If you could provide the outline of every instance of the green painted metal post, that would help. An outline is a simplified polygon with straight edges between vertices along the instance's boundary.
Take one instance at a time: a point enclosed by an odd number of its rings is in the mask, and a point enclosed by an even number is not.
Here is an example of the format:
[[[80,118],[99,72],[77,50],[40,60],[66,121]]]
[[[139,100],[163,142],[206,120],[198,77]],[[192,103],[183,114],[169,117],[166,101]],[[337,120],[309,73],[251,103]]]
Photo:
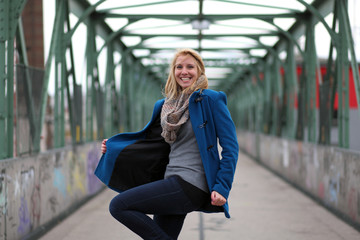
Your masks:
[[[271,90],[272,92],[271,86],[272,88],[271,81],[271,66],[269,61],[265,61],[264,64],[264,118],[263,131],[265,134],[269,134],[272,128],[271,117],[272,106],[271,97]]]
[[[96,107],[96,95],[95,82],[98,82],[98,76],[97,59],[95,58],[96,52],[96,44],[95,39],[96,35],[95,26],[96,25],[93,20],[89,19],[89,23],[87,26],[87,45],[86,49],[87,67],[86,90],[86,141],[91,141],[95,139],[94,124],[94,118]]]
[[[81,132],[76,129],[81,126],[77,123],[79,123],[75,109],[76,93],[76,80],[74,58],[72,43],[71,38],[67,43],[66,39],[67,33],[64,33],[64,48],[63,55],[64,55],[63,60],[64,74],[67,97],[67,102],[69,117],[71,140],[72,144],[80,143],[80,136],[76,136]],[[66,21],[64,25],[66,24],[67,32],[69,32],[71,28],[70,24],[70,20],[69,16],[70,14],[68,2],[66,2],[65,9],[66,18],[65,19]],[[70,61],[68,64],[64,54],[69,51],[69,55]],[[73,89],[72,93],[71,95],[70,83],[70,79],[74,80],[72,83]],[[69,71],[67,71],[69,63],[71,67],[70,67]],[[62,110],[65,111],[65,109]]]
[[[24,64],[25,75],[24,88],[25,95],[27,107],[27,111],[29,122],[30,128],[30,132],[32,144],[32,152],[40,152],[40,142],[36,138],[36,136],[41,134],[41,127],[38,116],[35,113],[34,101],[32,95],[32,80],[30,74],[28,59],[27,55],[25,38],[23,30],[22,20],[21,17],[18,21],[18,25],[16,37],[17,47],[19,50],[20,64]],[[19,149],[19,141],[17,141],[17,149]],[[17,135],[17,138],[21,137]]]
[[[348,49],[349,49],[344,20],[343,11],[340,9],[346,6],[338,3],[336,11],[337,10],[339,25],[339,43],[337,49],[338,54],[337,67],[338,72],[337,73],[338,80],[339,108],[338,112],[339,114],[339,147],[349,148],[349,70]]]
[[[348,9],[347,4],[348,3],[344,1],[340,1],[342,14],[341,15],[343,19],[343,31],[346,36],[347,41],[348,43],[349,51],[351,59],[351,64],[354,82],[355,87],[355,91],[357,99],[358,106],[360,106],[360,82],[359,69],[359,65],[355,54],[354,43],[351,32],[350,25],[349,17],[347,9]],[[360,107],[358,107],[359,113],[360,115]]]
[[[8,40],[9,32],[8,26],[9,18],[9,0],[0,1],[0,10],[1,14],[0,19],[0,159],[6,158],[10,155],[7,147],[8,139],[8,129],[6,128],[7,118],[6,106],[7,104],[5,83],[7,82],[8,78],[6,70],[6,62],[7,56],[6,45]]]
[[[138,60],[138,66],[140,69],[139,74],[139,78],[136,91],[135,93],[136,97],[136,102],[138,102],[136,110],[137,122],[137,129],[141,129],[144,125],[143,120],[144,120],[145,110],[145,105],[147,100],[146,97],[146,72],[144,68],[142,68],[140,63]]]
[[[129,60],[128,56],[124,51],[122,54],[122,63],[121,68],[122,66],[121,83],[121,95],[120,93],[121,99],[121,107],[122,111],[121,117],[121,121],[123,125],[123,131],[127,132],[130,131],[130,126],[129,121],[130,123],[129,114],[129,102],[130,104],[128,88],[129,82]]]
[[[327,109],[324,111],[328,113],[323,117],[320,111],[320,122],[322,121],[321,118],[324,118],[322,126],[320,126],[319,139],[319,143],[326,145],[331,144],[331,132],[333,116],[334,111],[336,87],[336,82],[334,77],[335,73],[333,69],[334,62],[333,59],[334,47],[334,43],[338,40],[334,38],[334,40],[330,42],[329,53],[327,63],[327,71],[325,77],[324,75],[323,83],[326,88],[323,90],[323,94],[326,94],[326,96],[321,96],[327,104],[324,106],[319,106]],[[335,11],[333,18],[332,31],[335,32],[337,23],[337,11]],[[337,4],[335,1],[334,10]]]
[[[135,75],[139,74],[136,71],[136,64],[130,56],[129,58],[130,61],[128,67],[129,67],[128,74],[128,80],[127,78],[128,84],[128,89],[127,87],[128,95],[128,100],[129,98],[127,109],[128,107],[128,112],[130,117],[129,119],[129,123],[130,131],[135,131],[136,127],[136,118],[135,109],[137,104],[137,100],[135,98],[135,85],[137,80]]]
[[[286,137],[290,139],[295,139],[296,133],[296,115],[297,113],[295,107],[295,101],[297,94],[297,83],[296,64],[294,50],[294,44],[292,41],[288,41],[287,55],[286,62],[285,75],[287,100],[286,113],[286,125],[287,123],[286,132]]]
[[[14,130],[13,132],[14,126],[14,110],[13,106],[14,100],[14,50],[14,39],[12,38],[13,39],[9,39],[7,46],[7,58],[8,56],[7,73],[8,76],[7,81],[7,117],[6,115],[7,121],[7,134],[8,132],[7,146],[8,150],[7,151],[8,157],[14,156],[13,155],[13,146],[14,140],[13,142]]]
[[[107,54],[106,73],[104,91],[105,89],[105,103],[104,101],[105,107],[104,105],[105,111],[105,115],[104,122],[105,120],[104,129],[104,137],[109,137],[113,134],[116,127],[114,124],[114,117],[116,113],[114,110],[115,108],[116,103],[115,98],[116,94],[115,77],[114,73],[115,69],[113,51],[114,53],[113,42],[109,42],[107,46]]]
[[[132,102],[133,110],[132,108],[133,117],[134,117],[132,121],[134,122],[133,131],[137,131],[141,129],[141,125],[142,105],[142,98],[143,97],[139,96],[139,92],[142,92],[141,82],[142,78],[142,69],[139,61],[135,61],[134,68],[132,82],[133,99]]]
[[[0,3],[0,66],[0,106],[0,135],[1,133],[0,142],[0,158],[7,158],[13,156],[13,148],[14,140],[13,142],[14,130],[14,105],[13,107],[14,99],[14,40],[15,38],[18,20],[26,2],[25,0],[12,1],[8,0],[2,0]]]
[[[55,95],[54,118],[54,126],[55,130],[54,139],[54,146],[57,148],[65,146],[65,86],[66,75],[65,50],[66,52],[65,39],[64,26],[67,13],[66,12],[66,1],[58,1],[58,7],[60,3],[62,6],[63,4],[62,11],[55,13],[60,15],[58,24],[64,27],[60,27],[60,32],[56,40],[55,45]]]
[[[118,104],[117,111],[118,111],[116,117],[115,115],[117,122],[117,128],[113,131],[122,132],[124,131],[123,112],[123,103],[122,86],[122,80],[123,70],[122,66],[124,63],[122,56],[121,54],[121,59],[117,66],[119,77],[118,80],[116,77],[115,82],[116,86],[120,86],[116,89],[116,103]]]
[[[257,65],[251,67],[252,71],[252,87],[255,100],[254,102],[255,106],[255,132],[258,133],[262,132],[263,112],[263,106],[264,98],[263,93],[262,82],[260,79],[258,67]]]
[[[315,43],[315,38],[314,19],[312,16],[307,20],[306,29],[306,42],[305,53],[306,57],[305,61],[306,87],[307,99],[306,103],[307,115],[307,123],[308,141],[314,143],[316,142],[316,110],[316,73],[317,57]]]
[[[280,136],[281,132],[281,120],[280,116],[282,105],[282,88],[280,70],[280,63],[279,59],[275,56],[273,58],[273,69],[272,67],[271,72],[272,79],[271,81],[273,85],[272,99],[271,100],[273,105],[272,108],[272,128],[271,133],[276,136]]]

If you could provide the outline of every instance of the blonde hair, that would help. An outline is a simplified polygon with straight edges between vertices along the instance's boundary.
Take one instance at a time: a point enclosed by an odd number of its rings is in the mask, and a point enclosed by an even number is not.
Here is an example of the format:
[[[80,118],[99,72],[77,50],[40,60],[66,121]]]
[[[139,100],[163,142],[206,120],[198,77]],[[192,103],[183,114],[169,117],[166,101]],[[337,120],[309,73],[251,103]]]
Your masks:
[[[182,92],[183,91],[184,91],[190,94],[191,93],[200,89],[207,89],[208,87],[208,80],[205,74],[205,68],[204,63],[201,57],[197,52],[192,49],[191,49],[185,48],[187,49],[181,49],[177,51],[172,61],[170,66],[168,78],[165,87],[164,92],[164,96],[170,99],[175,99],[179,97]],[[188,55],[192,56],[195,60],[198,72],[198,77],[203,76],[205,77],[205,81],[202,81],[198,86],[194,87],[196,84],[197,80],[192,83],[192,85],[187,88],[183,90],[180,86],[176,81],[175,76],[175,67],[176,61],[179,56],[185,56]]]

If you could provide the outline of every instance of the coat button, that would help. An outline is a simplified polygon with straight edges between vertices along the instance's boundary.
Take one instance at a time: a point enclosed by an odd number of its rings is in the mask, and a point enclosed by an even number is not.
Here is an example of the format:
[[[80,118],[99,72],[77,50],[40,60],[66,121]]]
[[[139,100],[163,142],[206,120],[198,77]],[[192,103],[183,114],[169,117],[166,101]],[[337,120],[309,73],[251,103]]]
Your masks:
[[[199,102],[202,101],[203,97],[199,96],[201,97],[196,98],[195,101],[195,102]]]
[[[213,145],[211,145],[207,147],[208,152],[212,147],[213,149]]]
[[[199,125],[199,128],[205,128],[205,127],[207,123],[207,122],[206,120],[203,124]]]

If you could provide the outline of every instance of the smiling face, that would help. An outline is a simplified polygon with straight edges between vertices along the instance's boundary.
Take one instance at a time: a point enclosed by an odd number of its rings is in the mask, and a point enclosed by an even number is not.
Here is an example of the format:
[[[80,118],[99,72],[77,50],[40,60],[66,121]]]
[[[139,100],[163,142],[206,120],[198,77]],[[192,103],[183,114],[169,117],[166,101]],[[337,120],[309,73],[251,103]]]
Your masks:
[[[188,87],[192,85],[198,78],[199,73],[198,72],[197,62],[196,62],[195,58],[188,54],[189,55],[180,55],[176,60],[175,65],[174,76],[175,74],[175,79],[177,83],[182,89],[183,90]]]

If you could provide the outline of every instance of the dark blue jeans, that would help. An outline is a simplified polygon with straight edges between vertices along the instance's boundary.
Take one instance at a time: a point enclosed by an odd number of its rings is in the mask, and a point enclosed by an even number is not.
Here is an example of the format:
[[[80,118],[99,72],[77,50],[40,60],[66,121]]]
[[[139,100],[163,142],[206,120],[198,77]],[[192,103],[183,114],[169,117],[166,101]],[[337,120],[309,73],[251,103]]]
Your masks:
[[[190,196],[184,192],[182,185],[179,181],[178,177],[172,177],[167,179],[157,181],[139,186],[128,190],[120,194],[113,198],[110,204],[109,209],[113,217],[144,239],[152,240],[159,239],[177,239],[183,225],[187,213],[197,210],[206,202],[207,194],[201,194],[197,196]],[[154,219],[150,218],[147,214],[154,214]],[[203,199],[200,202],[199,197]]]

